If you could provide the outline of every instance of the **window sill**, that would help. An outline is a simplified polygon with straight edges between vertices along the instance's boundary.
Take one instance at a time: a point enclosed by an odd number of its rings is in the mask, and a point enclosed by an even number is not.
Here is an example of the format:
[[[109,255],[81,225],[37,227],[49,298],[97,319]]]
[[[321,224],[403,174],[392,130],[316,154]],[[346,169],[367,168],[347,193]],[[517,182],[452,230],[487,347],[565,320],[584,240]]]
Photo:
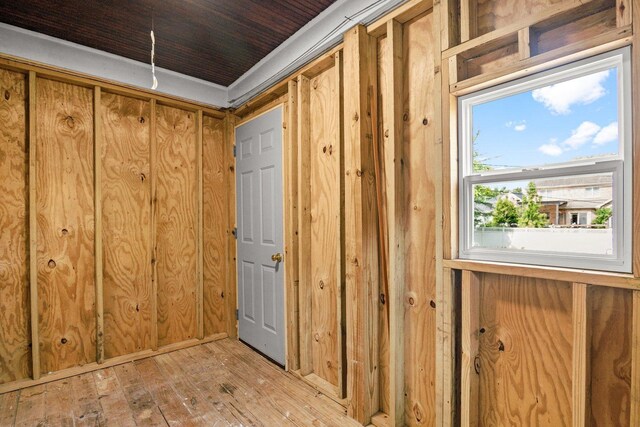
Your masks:
[[[640,277],[635,277],[631,274],[626,274],[575,269],[527,265],[457,259],[443,260],[443,264],[444,268],[474,271],[474,272],[489,273],[554,280],[569,282],[576,282],[594,285],[636,290],[640,290]]]

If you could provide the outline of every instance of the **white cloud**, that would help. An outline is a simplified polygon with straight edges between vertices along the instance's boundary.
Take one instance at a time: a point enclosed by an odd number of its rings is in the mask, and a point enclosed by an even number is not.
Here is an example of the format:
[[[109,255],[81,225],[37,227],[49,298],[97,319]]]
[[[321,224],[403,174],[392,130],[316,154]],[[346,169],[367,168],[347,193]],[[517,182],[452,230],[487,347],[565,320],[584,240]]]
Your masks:
[[[593,122],[586,121],[582,123],[577,128],[573,130],[571,136],[562,142],[562,146],[566,149],[576,149],[591,141],[598,133],[602,128]]]
[[[602,145],[618,140],[618,122],[613,122],[600,130],[595,136],[593,142],[596,145]]]
[[[559,146],[553,142],[552,142],[548,144],[544,144],[537,149],[544,154],[551,156],[558,156],[562,154],[563,153],[563,149]]]
[[[605,95],[606,91],[602,84],[609,75],[609,71],[608,70],[592,74],[575,79],[534,90],[532,94],[534,100],[541,103],[554,114],[565,115],[571,113],[571,107],[575,104],[580,104],[585,105],[593,102]]]
[[[505,127],[514,129],[515,131],[520,132],[526,130],[526,120],[521,120],[523,121],[509,121],[505,123]]]

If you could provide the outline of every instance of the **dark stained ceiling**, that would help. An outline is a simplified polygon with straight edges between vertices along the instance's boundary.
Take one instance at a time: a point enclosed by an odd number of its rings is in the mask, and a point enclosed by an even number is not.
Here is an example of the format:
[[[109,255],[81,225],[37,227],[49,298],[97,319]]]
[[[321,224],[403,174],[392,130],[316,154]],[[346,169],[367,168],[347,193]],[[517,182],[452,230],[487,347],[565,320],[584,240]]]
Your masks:
[[[146,63],[150,62],[151,41],[149,33],[153,24],[156,42],[156,66],[223,85],[228,86],[270,52],[336,0],[88,0],[0,0],[0,21],[9,24],[101,50]]]

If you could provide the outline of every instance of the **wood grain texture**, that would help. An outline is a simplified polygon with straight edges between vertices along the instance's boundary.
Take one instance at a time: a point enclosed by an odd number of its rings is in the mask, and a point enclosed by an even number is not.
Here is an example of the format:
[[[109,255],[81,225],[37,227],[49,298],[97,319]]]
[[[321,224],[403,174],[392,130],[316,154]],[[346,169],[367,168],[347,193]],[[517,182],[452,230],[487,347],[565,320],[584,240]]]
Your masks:
[[[356,427],[360,425],[346,416],[342,407],[295,377],[286,373],[237,340],[227,339],[220,341],[130,362],[15,392],[0,394],[0,426],[42,426],[213,426],[217,427],[238,426],[307,426]]]
[[[590,323],[591,319],[591,310],[589,306],[591,302],[590,290],[589,285],[582,283],[573,283],[572,288],[572,320],[573,337],[572,346],[573,355],[572,360],[572,426],[581,427],[588,425],[588,420],[590,416],[590,373],[591,351],[590,339],[591,329]]]
[[[149,251],[151,254],[151,299],[150,303],[151,319],[151,346],[152,350],[158,350],[158,277],[157,260],[158,256],[157,247],[157,218],[158,214],[157,197],[157,177],[158,173],[157,168],[157,103],[155,99],[151,99],[150,104],[150,185],[151,196],[150,237]]]
[[[26,110],[26,79],[24,74],[0,69],[0,310],[0,384],[29,377],[31,373],[31,349],[28,267],[28,160]]]
[[[509,424],[518,425],[550,425],[557,426],[572,425],[572,309],[572,290],[571,283],[486,274],[482,276],[480,300],[480,324],[479,359],[480,368],[479,425],[486,426]]]
[[[32,376],[35,381],[41,377],[40,360],[40,348],[39,344],[33,345],[40,342],[39,335],[38,283],[37,216],[36,202],[37,182],[37,146],[36,142],[37,128],[37,123],[36,119],[37,113],[37,97],[36,93],[37,77],[35,71],[29,71],[28,80],[28,124],[29,146],[29,169],[28,173],[29,201],[29,306],[31,329],[31,340]]]
[[[104,270],[103,277],[105,341],[105,357],[109,358],[151,348],[151,291],[150,214],[150,139],[149,135],[150,109],[148,102],[103,92],[101,110],[103,139],[101,155],[102,163],[102,208],[103,224]]]
[[[104,258],[102,232],[103,234],[102,221],[102,146],[103,142],[102,131],[102,116],[101,112],[102,106],[102,90],[99,86],[95,86],[93,103],[94,111],[94,172],[93,176],[94,192],[94,235],[95,291],[96,333],[96,360],[99,364],[104,363],[105,354],[104,351],[104,311],[103,264]]]
[[[38,266],[38,294],[41,364],[42,372],[48,372],[85,364],[96,360],[96,332],[94,256],[93,113],[93,91],[82,87],[38,78],[37,85],[37,186],[36,205],[38,220],[37,250]]]
[[[632,295],[632,323],[631,354],[632,360],[631,364],[630,393],[630,425],[635,426],[640,424],[640,336],[640,291],[635,290]]]
[[[610,8],[594,14],[588,15],[580,19],[573,19],[565,24],[542,31],[536,33],[536,37],[532,44],[535,46],[534,52],[538,54],[551,51],[573,43],[575,43],[592,38],[616,27],[616,10]]]
[[[197,211],[196,130],[195,113],[162,105],[157,105],[157,228],[158,345],[162,346],[186,340],[195,337],[197,332],[196,315],[196,262],[197,250],[196,243]]]
[[[513,23],[530,15],[543,12],[552,6],[563,2],[565,0],[463,0],[476,3],[476,22],[474,26],[477,30],[477,34],[471,34],[471,38],[485,34]]]
[[[375,39],[367,34],[365,26],[357,26],[345,33],[344,42],[344,94],[343,122],[344,130],[344,239],[346,330],[347,409],[349,416],[366,425],[379,410],[378,351],[378,330],[379,279],[377,245],[377,222],[371,136],[373,131],[371,112],[377,96],[377,44]]]
[[[591,398],[590,419],[591,427],[608,426],[622,426],[629,425],[631,405],[631,336],[633,303],[632,298],[632,291],[602,287],[591,287],[590,292],[591,304],[591,337],[590,344],[591,348],[590,375],[591,388],[590,393]]]
[[[478,414],[479,406],[479,375],[477,362],[479,358],[479,342],[480,328],[479,324],[480,300],[480,275],[470,271],[463,271],[461,282],[461,356],[461,372],[460,376],[461,392],[460,400],[461,412],[460,417],[462,426],[467,427],[480,425]]]
[[[405,24],[403,36],[404,62],[404,133],[403,150],[404,154],[405,236],[405,275],[406,279],[404,328],[405,332],[405,420],[408,425],[435,425],[435,386],[436,317],[435,248],[436,224],[434,199],[436,182],[440,178],[435,175],[437,156],[435,131],[433,122],[434,116],[435,71],[436,55],[433,38],[433,15],[428,14]]]
[[[196,236],[196,318],[197,328],[196,339],[204,339],[204,247],[203,224],[204,209],[203,190],[203,126],[204,116],[202,110],[197,110],[196,115],[196,185],[197,207]]]
[[[312,282],[311,257],[303,254],[310,254],[311,250],[311,190],[310,186],[311,168],[310,130],[311,126],[310,107],[310,83],[309,78],[301,74],[298,78],[298,132],[297,136],[298,152],[297,170],[298,174],[298,234],[299,244],[298,251],[302,255],[298,257],[299,285],[299,336],[300,370],[301,375],[307,375],[313,373],[312,340],[311,332],[312,314]]]
[[[225,307],[227,295],[225,295],[227,275],[227,250],[228,206],[226,182],[224,124],[224,120],[204,116],[203,121],[203,232],[204,254],[204,330],[205,336],[226,331]]]
[[[232,114],[227,112],[224,122],[225,130],[225,153],[226,169],[229,175],[226,184],[228,205],[228,213],[227,234],[226,239],[228,243],[226,293],[226,313],[227,333],[230,338],[237,338],[238,324],[235,314],[238,306],[237,301],[237,283],[236,264],[237,242],[231,231],[236,227],[236,218],[235,159],[233,153],[233,147],[235,140],[235,125],[237,118]]]
[[[395,182],[388,175],[393,173],[393,163],[388,164],[388,138],[389,132],[387,114],[389,110],[385,108],[387,103],[392,104],[394,93],[392,84],[390,87],[388,75],[393,73],[390,57],[390,49],[387,36],[378,38],[377,45],[378,94],[379,116],[379,135],[387,135],[383,140],[385,152],[384,165],[380,179],[387,185],[388,192],[388,182]],[[379,366],[380,411],[385,414],[391,414],[391,390],[390,383],[391,377],[390,368],[390,334],[389,323],[390,319],[387,315],[386,299],[392,295],[385,295],[385,304],[379,304],[378,310],[379,352]]]
[[[286,328],[286,369],[292,372],[299,369],[300,352],[299,347],[299,264],[298,207],[298,176],[297,172],[298,152],[298,85],[297,80],[293,79],[288,81],[287,101],[284,105],[285,110],[286,130],[284,134],[285,170],[284,174],[285,208],[284,218],[285,230],[285,255],[289,261],[285,266]]]
[[[387,209],[389,290],[385,302],[381,307],[388,303],[388,327],[383,320],[380,324],[380,369],[381,411],[387,409],[391,421],[397,425],[403,425],[405,408],[404,401],[404,334],[405,254],[404,232],[405,222],[405,206],[403,172],[403,130],[402,119],[404,107],[403,36],[402,24],[394,19],[387,22],[386,40],[379,40],[378,50],[379,72],[378,80],[381,103],[381,128],[383,156],[383,181],[386,188]],[[388,334],[388,349],[384,350],[384,333]],[[384,368],[385,361],[389,364],[389,369]],[[388,379],[384,378],[387,373]]]
[[[339,343],[341,312],[336,302],[341,294],[340,247],[340,219],[341,215],[340,194],[340,90],[335,68],[331,68],[310,79],[309,107],[311,119],[310,124],[310,141],[311,246],[309,255],[311,260],[311,307],[312,367],[315,374],[337,387],[342,352]]]

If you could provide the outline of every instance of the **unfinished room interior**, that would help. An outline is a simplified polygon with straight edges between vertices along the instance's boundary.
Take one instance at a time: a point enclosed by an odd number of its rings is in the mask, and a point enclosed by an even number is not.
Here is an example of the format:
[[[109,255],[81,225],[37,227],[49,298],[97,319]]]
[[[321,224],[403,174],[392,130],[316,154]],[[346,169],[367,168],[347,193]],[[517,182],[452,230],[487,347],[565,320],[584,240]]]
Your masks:
[[[9,0],[0,2],[0,426],[581,426],[640,426],[640,144],[640,46],[640,2],[633,0],[163,0]]]

